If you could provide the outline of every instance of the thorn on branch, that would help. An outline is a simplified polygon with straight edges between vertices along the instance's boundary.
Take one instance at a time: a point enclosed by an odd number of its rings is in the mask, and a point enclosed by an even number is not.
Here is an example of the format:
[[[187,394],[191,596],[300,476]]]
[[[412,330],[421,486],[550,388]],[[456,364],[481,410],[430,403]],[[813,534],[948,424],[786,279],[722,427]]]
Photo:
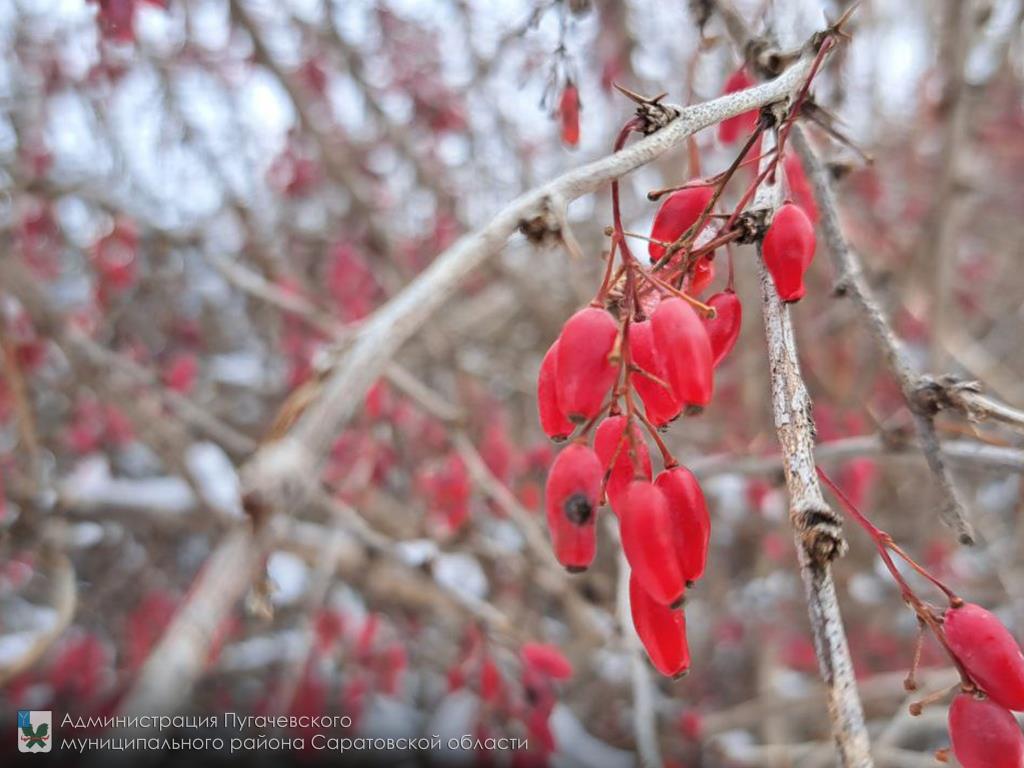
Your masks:
[[[662,93],[654,97],[646,97],[617,83],[612,84],[618,91],[637,104],[636,115],[640,122],[636,130],[646,136],[651,134],[663,128],[678,117],[680,113],[675,108],[660,103],[668,94]]]

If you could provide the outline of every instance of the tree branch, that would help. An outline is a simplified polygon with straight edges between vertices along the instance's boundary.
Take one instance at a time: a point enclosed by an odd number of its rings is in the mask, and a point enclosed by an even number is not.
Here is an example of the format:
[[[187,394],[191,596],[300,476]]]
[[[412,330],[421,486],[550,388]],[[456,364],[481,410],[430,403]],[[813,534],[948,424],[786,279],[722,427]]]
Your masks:
[[[937,408],[928,405],[921,395],[924,382],[915,370],[902,344],[889,324],[865,278],[860,260],[849,247],[842,232],[834,195],[826,170],[811,148],[800,128],[796,126],[791,133],[792,141],[811,179],[821,212],[821,224],[836,276],[835,289],[837,294],[852,298],[867,320],[869,328],[896,378],[913,417],[915,427],[923,452],[945,498],[940,514],[941,519],[956,532],[960,541],[965,544],[973,544],[974,534],[966,514],[965,506],[942,456],[933,418]]]
[[[868,736],[830,566],[831,560],[843,553],[846,547],[841,531],[841,520],[825,501],[816,475],[813,451],[814,430],[811,415],[811,401],[801,374],[789,307],[780,300],[772,279],[762,259],[759,245],[758,250],[764,320],[768,347],[774,417],[782,452],[787,487],[790,498],[790,519],[796,534],[800,569],[808,601],[810,621],[821,672],[824,681],[834,736],[844,768],[871,768],[873,764]],[[753,207],[775,209],[781,201],[781,184],[769,178],[759,188]],[[765,134],[762,146],[766,153],[774,143],[772,134]],[[770,161],[770,157],[762,160],[762,170]]]

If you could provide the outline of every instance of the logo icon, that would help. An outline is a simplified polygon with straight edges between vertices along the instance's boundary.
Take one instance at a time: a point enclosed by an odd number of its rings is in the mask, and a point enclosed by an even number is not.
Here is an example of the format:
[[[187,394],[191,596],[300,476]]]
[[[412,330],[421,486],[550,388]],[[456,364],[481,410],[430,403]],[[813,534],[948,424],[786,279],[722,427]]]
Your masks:
[[[40,711],[18,710],[18,744],[20,752],[31,753],[42,753],[51,752],[51,747],[52,711]]]

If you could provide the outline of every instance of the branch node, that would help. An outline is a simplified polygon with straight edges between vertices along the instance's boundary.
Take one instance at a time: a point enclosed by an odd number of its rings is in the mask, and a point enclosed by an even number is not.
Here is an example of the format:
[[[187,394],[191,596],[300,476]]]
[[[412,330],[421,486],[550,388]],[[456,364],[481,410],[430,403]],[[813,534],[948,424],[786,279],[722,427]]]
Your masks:
[[[827,504],[809,500],[792,507],[790,516],[793,526],[799,534],[805,548],[814,562],[824,564],[832,561],[845,554],[848,546],[842,534],[841,520]]]

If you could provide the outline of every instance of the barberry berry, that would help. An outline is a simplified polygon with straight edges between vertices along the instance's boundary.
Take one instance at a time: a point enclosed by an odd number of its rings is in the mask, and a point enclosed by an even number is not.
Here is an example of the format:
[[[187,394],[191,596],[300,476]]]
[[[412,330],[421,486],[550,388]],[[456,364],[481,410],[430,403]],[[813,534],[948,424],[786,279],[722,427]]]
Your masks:
[[[714,263],[708,256],[702,256],[693,264],[687,277],[686,289],[689,294],[696,297],[700,296],[711,283],[714,279],[715,274]]]
[[[704,325],[692,307],[684,299],[672,297],[661,302],[652,314],[651,321],[655,343],[664,355],[669,382],[677,398],[686,405],[702,408],[710,402],[713,390],[713,357],[710,339]]]
[[[690,657],[687,640],[685,614],[680,610],[674,610],[658,603],[649,594],[640,583],[635,574],[631,572],[629,586],[630,606],[633,625],[654,667],[663,675],[674,678],[683,676],[689,669]]]
[[[780,299],[785,302],[796,302],[804,296],[805,290],[803,278],[814,257],[815,243],[814,229],[806,213],[798,206],[792,203],[785,203],[776,213],[764,237],[762,245],[762,255],[765,265],[772,277]]]
[[[555,646],[544,643],[533,642],[524,644],[521,648],[521,656],[524,663],[527,667],[545,677],[554,680],[563,680],[571,678],[573,674],[573,667],[563,653]]]
[[[650,236],[652,240],[667,243],[671,243],[675,241],[696,223],[713,198],[714,190],[708,186],[699,186],[685,187],[674,192],[665,199],[655,216]],[[649,242],[648,249],[652,263],[661,259],[665,252],[665,247],[657,242]]]
[[[617,367],[610,362],[609,357],[613,349],[618,331],[617,323],[607,311],[594,307],[587,307],[577,312],[568,320],[563,328],[557,344],[556,385],[558,402],[562,410],[572,421],[581,422],[596,416],[600,410],[605,397],[615,381],[618,372]]]
[[[671,521],[671,529],[675,535],[676,547],[680,570],[684,579],[691,583],[701,578],[705,569],[711,533],[711,523],[704,495],[694,475],[685,466],[677,466],[659,473],[654,485],[661,490],[667,500]]]
[[[571,147],[577,146],[580,134],[579,119],[580,106],[578,89],[570,82],[564,88],[561,95],[559,106],[559,115],[561,126],[561,138],[564,144]]]
[[[812,223],[817,223],[819,215],[816,199],[799,157],[793,154],[788,154],[784,161],[784,169],[790,192],[796,204],[802,208]]]
[[[650,482],[652,475],[652,464],[648,449],[639,430],[635,424],[631,427],[632,442],[626,434],[627,417],[620,415],[607,417],[598,425],[594,439],[594,449],[607,476],[606,493],[613,510],[617,510],[621,505],[624,493],[637,474]],[[635,450],[638,464],[634,465],[631,456],[631,450]]]
[[[742,305],[736,294],[731,289],[715,294],[707,300],[707,304],[715,309],[716,313],[714,317],[704,319],[705,327],[711,343],[714,367],[718,366],[734,347],[739,337],[742,325]]]
[[[991,699],[962,691],[955,698],[949,709],[948,721],[949,731],[954,753],[963,768],[1020,768],[1024,763],[1024,735],[1012,713]]]
[[[996,615],[976,604],[966,603],[960,607],[948,609],[944,619],[944,631],[949,647],[967,670],[976,683],[998,704],[1011,710],[1024,711],[1024,655],[1013,636]]]
[[[668,606],[680,604],[684,594],[685,580],[681,570],[674,522],[667,498],[662,490],[648,481],[637,480],[629,484],[622,501],[619,512],[622,546],[633,573],[641,585],[657,603]]]
[[[751,110],[723,120],[719,125],[718,134],[720,142],[727,144],[731,144],[735,142],[742,136],[748,135],[754,129],[758,114],[757,110]],[[754,86],[755,82],[747,73],[745,69],[741,68],[732,74],[727,80],[724,87],[724,95],[744,90]]]
[[[557,390],[557,358],[559,341],[557,339],[548,350],[542,361],[538,377],[538,406],[540,422],[543,430],[548,437],[557,442],[563,441],[573,432],[573,425],[561,409],[558,399]]]
[[[631,379],[632,386],[643,403],[646,416],[656,427],[661,427],[678,417],[682,409],[682,404],[676,396],[672,388],[639,374],[632,374]],[[667,371],[663,357],[655,343],[651,321],[634,322],[629,325],[629,350],[632,363],[649,374],[668,384]]]
[[[551,467],[546,486],[546,515],[555,555],[559,562],[571,572],[584,571],[593,560],[596,550],[596,518],[603,473],[597,454],[589,447],[581,443],[573,443],[560,452]]]

